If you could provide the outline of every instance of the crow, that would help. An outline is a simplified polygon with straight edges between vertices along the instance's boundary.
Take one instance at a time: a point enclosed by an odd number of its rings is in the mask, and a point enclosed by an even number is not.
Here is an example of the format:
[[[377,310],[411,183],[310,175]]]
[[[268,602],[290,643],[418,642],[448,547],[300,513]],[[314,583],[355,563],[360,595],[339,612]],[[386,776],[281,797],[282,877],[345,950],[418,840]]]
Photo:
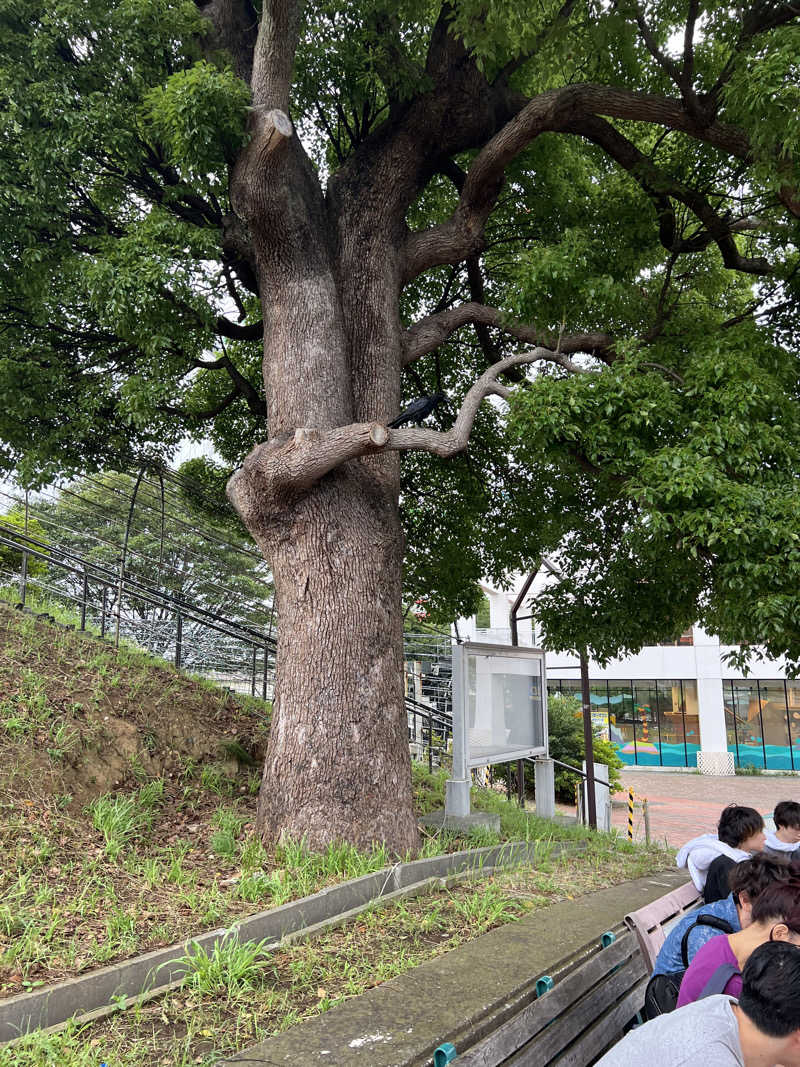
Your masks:
[[[386,424],[389,428],[398,428],[407,423],[420,423],[446,398],[444,393],[438,392],[433,394],[417,398],[394,419]]]

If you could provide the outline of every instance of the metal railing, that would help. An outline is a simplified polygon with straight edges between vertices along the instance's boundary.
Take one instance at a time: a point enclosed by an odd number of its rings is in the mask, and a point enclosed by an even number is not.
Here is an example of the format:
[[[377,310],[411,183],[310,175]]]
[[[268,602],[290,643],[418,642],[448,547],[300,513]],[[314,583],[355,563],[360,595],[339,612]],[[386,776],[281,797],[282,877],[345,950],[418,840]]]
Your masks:
[[[24,534],[0,533],[0,545],[20,552],[22,559],[20,575],[7,575],[11,582],[18,578],[19,602],[24,606],[34,593],[43,607],[61,608],[75,616],[80,630],[92,629],[102,637],[126,640],[147,651],[173,661],[176,667],[204,676],[232,690],[270,699],[273,691],[276,641],[271,625],[262,631],[170,592],[71,553],[58,550]],[[46,564],[48,576],[52,570],[73,579],[69,584],[48,581],[46,576],[37,576],[30,566],[31,560]]]

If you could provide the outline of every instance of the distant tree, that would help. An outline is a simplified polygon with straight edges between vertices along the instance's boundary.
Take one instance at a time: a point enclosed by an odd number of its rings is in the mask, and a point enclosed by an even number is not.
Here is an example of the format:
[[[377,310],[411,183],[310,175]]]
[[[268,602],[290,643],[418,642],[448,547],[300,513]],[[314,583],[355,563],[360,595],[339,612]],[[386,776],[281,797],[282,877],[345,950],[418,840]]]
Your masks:
[[[46,531],[39,521],[29,515],[26,523],[24,505],[16,504],[0,516],[0,536],[5,536],[22,546],[27,546],[33,551],[46,551],[48,540]],[[6,582],[10,579],[19,577],[21,573],[23,553],[20,548],[0,544],[0,581]],[[34,579],[41,578],[49,573],[46,561],[29,553],[26,568],[27,575]]]
[[[173,642],[175,601],[194,605],[262,629],[271,617],[270,579],[266,566],[238,524],[220,520],[222,503],[206,496],[189,477],[198,470],[197,465],[182,469],[178,489],[168,482],[162,526],[160,483],[155,476],[142,481],[131,511],[134,482],[131,476],[110,472],[84,478],[62,486],[54,501],[40,502],[36,508],[56,551],[73,555],[105,569],[110,578],[107,606],[110,613],[116,611],[116,588],[114,580],[119,573],[129,515],[130,525],[124,575],[168,596],[166,604],[156,606],[128,591],[124,600],[125,615],[133,620],[140,619],[144,636],[152,629],[153,650],[161,652]],[[80,598],[82,578],[52,567],[51,583],[69,590],[74,598]],[[187,639],[193,627],[187,623]]]

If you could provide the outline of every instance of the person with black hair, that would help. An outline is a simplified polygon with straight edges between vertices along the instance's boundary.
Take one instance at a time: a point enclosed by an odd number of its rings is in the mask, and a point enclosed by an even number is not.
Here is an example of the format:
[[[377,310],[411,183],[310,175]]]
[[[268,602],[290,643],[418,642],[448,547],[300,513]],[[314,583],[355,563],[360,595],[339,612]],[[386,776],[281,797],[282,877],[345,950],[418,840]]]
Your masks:
[[[768,886],[752,903],[750,924],[741,931],[714,939],[702,947],[691,962],[683,978],[677,1003],[678,1008],[698,999],[710,990],[709,983],[715,984],[714,991],[738,997],[742,986],[741,971],[752,952],[760,945],[768,941],[787,941],[800,948],[800,880],[796,879]]]
[[[729,873],[730,892],[726,897],[687,914],[670,930],[656,958],[653,975],[664,975],[684,971],[701,947],[712,938],[724,933],[735,933],[749,925],[752,903],[768,885],[800,876],[800,867],[791,867],[785,859],[758,854],[735,865]],[[721,923],[727,924],[728,930]],[[707,922],[709,918],[716,921]]]
[[[785,941],[768,941],[753,951],[744,967],[742,992],[738,1002],[723,994],[710,996],[652,1020],[632,1030],[597,1062],[596,1067],[640,1067],[647,1063],[663,1067],[695,1067],[699,1064],[711,1067],[800,1067],[800,949]]]
[[[787,856],[791,859],[795,856],[800,856],[800,803],[792,801],[783,801],[774,806],[773,819],[776,829],[767,833],[764,849],[765,854]]]
[[[728,895],[727,876],[734,864],[748,858],[750,854],[761,851],[765,839],[763,818],[755,809],[737,805],[728,805],[721,814],[716,835],[706,834],[693,839],[683,846],[679,852],[676,861],[678,867],[687,867],[697,889],[703,892],[705,904],[711,903]]]

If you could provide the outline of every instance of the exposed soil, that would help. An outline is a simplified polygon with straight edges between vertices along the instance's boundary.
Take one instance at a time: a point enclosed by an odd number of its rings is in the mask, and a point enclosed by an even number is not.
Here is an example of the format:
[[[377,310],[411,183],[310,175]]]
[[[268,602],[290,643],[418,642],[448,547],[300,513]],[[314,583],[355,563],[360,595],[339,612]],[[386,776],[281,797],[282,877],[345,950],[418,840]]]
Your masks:
[[[61,796],[64,807],[79,813],[89,800],[112,790],[134,786],[144,777],[178,778],[190,764],[222,762],[231,776],[261,764],[266,744],[269,704],[237,698],[219,688],[197,681],[144,654],[125,649],[116,650],[107,641],[25,614],[0,602],[0,797],[37,803]]]

